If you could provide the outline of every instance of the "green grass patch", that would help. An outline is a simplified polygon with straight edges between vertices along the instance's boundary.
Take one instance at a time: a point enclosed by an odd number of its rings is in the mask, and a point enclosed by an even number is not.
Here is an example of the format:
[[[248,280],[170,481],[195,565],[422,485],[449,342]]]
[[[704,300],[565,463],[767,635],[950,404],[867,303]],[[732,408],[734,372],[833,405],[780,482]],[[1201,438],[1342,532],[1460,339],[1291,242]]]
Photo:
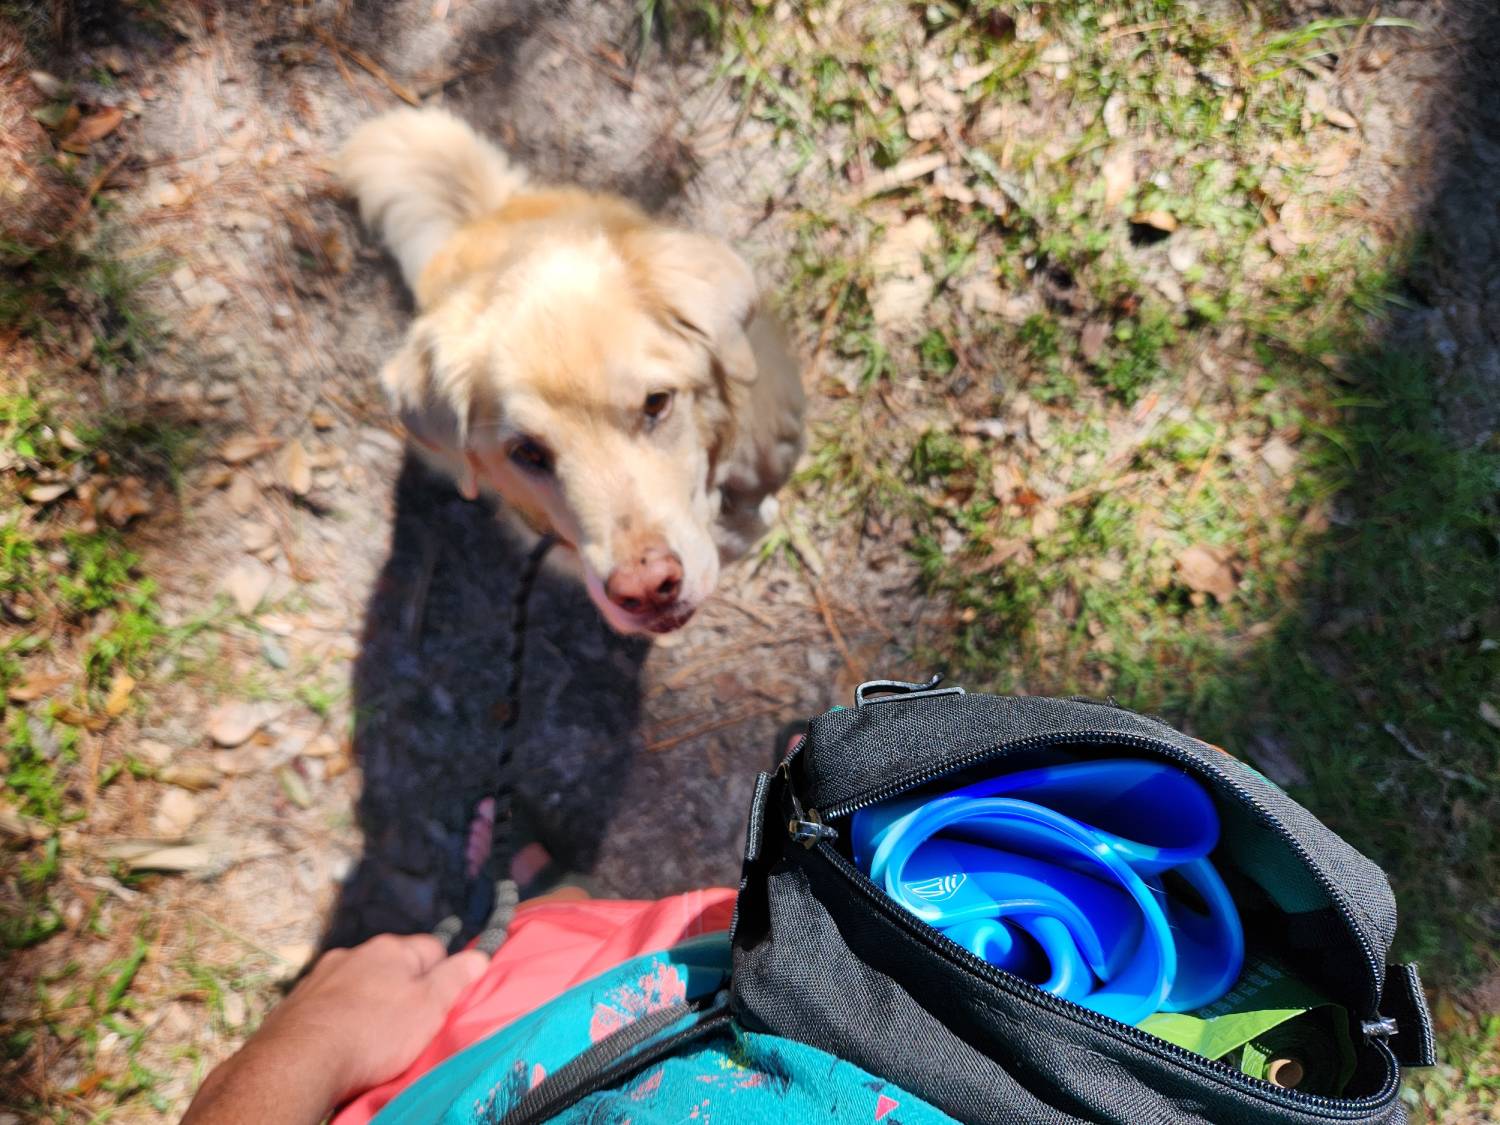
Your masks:
[[[1369,30],[1361,19],[1297,20],[1277,5],[1235,14],[1175,0],[939,3],[913,7],[812,7],[789,22],[756,5],[726,10],[725,73],[739,78],[749,112],[771,125],[800,166],[823,162],[832,188],[795,223],[784,304],[815,334],[849,399],[814,437],[797,495],[831,524],[854,513],[912,520],[911,548],[927,592],[952,604],[955,625],[938,648],[913,655],[990,689],[1108,694],[1177,719],[1247,753],[1271,746],[1308,779],[1294,792],[1390,871],[1402,905],[1401,953],[1426,958],[1433,979],[1460,983],[1490,970],[1498,920],[1478,908],[1500,883],[1497,798],[1500,744],[1483,708],[1500,708],[1500,535],[1495,448],[1454,449],[1437,423],[1432,374],[1411,359],[1369,350],[1400,287],[1387,266],[1408,256],[1404,245],[1381,245],[1348,209],[1356,199],[1313,174],[1319,152],[1340,139],[1311,107],[1308,68]],[[943,261],[927,263],[935,294],[924,328],[907,339],[885,339],[869,311],[880,280],[867,263],[887,228],[920,213],[942,233]],[[941,144],[971,202],[920,176],[863,196],[859,184]],[[977,275],[1035,310],[1001,324],[956,300]],[[1215,593],[1191,585],[1182,564],[1189,550],[1218,552],[1226,567]],[[983,72],[975,86],[944,95],[925,88],[966,67]],[[937,142],[912,140],[920,111],[935,111],[948,129]],[[1005,106],[1007,125],[985,131],[985,112]],[[896,382],[911,393],[894,411],[887,391]]]
[[[1305,771],[1308,781],[1301,794],[1332,826],[1384,865],[1401,897],[1403,953],[1426,960],[1440,977],[1464,978],[1493,970],[1494,920],[1474,908],[1500,880],[1500,733],[1483,715],[1500,702],[1500,502],[1500,451],[1456,448],[1438,425],[1432,375],[1421,363],[1400,355],[1376,355],[1353,365],[1355,404],[1345,408],[1329,470],[1338,474],[1339,521],[1309,553],[1298,607],[1230,680],[1230,689],[1197,719],[1241,738],[1272,737]]]
[[[40,345],[60,351],[72,350],[72,326],[82,323],[90,330],[92,360],[108,371],[121,368],[144,358],[160,334],[160,326],[138,298],[141,287],[168,267],[166,260],[124,258],[112,252],[109,232],[96,236],[86,249],[70,239],[41,249],[0,242],[0,329],[16,329]]]

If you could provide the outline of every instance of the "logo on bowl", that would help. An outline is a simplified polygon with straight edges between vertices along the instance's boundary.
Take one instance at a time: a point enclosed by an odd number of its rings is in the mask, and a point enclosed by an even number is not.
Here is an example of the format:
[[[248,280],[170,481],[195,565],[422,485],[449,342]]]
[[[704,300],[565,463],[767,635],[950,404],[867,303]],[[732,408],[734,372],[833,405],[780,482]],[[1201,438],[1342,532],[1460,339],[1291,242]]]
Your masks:
[[[935,903],[947,901],[967,882],[967,874],[962,872],[904,884],[904,889],[912,895],[925,901]]]

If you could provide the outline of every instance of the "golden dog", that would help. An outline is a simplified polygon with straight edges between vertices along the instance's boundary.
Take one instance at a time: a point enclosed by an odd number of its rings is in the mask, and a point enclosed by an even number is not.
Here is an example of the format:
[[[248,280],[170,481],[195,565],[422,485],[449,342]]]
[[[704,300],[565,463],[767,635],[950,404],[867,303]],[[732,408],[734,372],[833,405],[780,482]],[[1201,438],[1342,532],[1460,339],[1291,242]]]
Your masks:
[[[472,497],[487,488],[538,532],[550,532],[577,551],[588,592],[611,626],[622,632],[663,634],[683,625],[716,585],[721,563],[742,554],[760,534],[801,449],[803,393],[798,374],[770,320],[758,314],[758,291],[749,268],[724,242],[656,221],[622,198],[577,189],[529,187],[526,174],[460,119],[440,109],[396,110],[358,128],[338,158],[339,177],[396,260],[416,299],[417,316],[381,377],[414,442]]]

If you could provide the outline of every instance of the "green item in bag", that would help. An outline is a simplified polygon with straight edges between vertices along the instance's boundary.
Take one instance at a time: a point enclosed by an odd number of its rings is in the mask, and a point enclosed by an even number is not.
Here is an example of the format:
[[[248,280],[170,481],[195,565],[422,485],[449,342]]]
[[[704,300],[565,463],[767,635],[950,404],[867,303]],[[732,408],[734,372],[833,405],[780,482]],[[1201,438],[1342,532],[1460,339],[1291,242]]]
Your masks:
[[[1233,988],[1215,1003],[1192,1013],[1156,1013],[1138,1025],[1145,1031],[1198,1054],[1237,1066],[1246,1074],[1310,1093],[1338,1096],[1351,1078],[1356,1065],[1347,1012],[1271,960],[1250,962]]]

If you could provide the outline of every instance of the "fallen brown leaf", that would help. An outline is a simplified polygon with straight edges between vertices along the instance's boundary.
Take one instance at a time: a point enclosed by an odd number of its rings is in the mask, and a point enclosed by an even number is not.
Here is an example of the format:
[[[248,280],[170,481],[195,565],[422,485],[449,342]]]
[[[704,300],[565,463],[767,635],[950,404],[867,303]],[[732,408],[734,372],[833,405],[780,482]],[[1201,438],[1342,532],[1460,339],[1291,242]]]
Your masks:
[[[295,439],[288,443],[282,454],[281,473],[284,483],[291,492],[298,496],[304,496],[310,491],[312,484],[312,470],[307,453],[301,442]]]
[[[250,739],[272,716],[271,710],[263,706],[240,702],[230,702],[219,706],[210,714],[206,726],[207,734],[220,747],[231,748],[241,745]]]
[[[73,490],[73,485],[65,482],[35,485],[25,493],[26,498],[33,503],[40,504],[47,504],[55,501]]]
[[[323,257],[328,263],[331,270],[338,275],[348,273],[353,264],[353,250],[342,228],[335,226],[324,231],[319,238],[319,247]]]
[[[309,741],[300,752],[303,756],[311,758],[330,758],[340,753],[343,748],[338,740],[328,734],[324,733],[316,736]]]
[[[1140,226],[1145,226],[1168,233],[1176,230],[1179,224],[1177,218],[1170,212],[1159,209],[1137,211],[1130,216],[1130,223]]]
[[[109,725],[109,720],[106,716],[94,715],[70,704],[55,706],[51,714],[56,720],[70,726],[80,727],[91,732],[101,731]]]
[[[60,136],[66,136],[75,129],[81,117],[78,105],[55,102],[50,104],[39,106],[31,111],[31,117]]]
[[[1079,352],[1085,362],[1092,364],[1099,358],[1109,333],[1109,324],[1100,320],[1094,320],[1085,324],[1080,334]]]
[[[44,822],[20,813],[8,807],[0,805],[0,837],[22,841],[37,842],[47,839],[53,832]]]
[[[61,674],[38,674],[10,686],[7,692],[8,697],[12,702],[23,703],[33,702],[50,694],[69,682],[69,677]]]
[[[158,781],[192,791],[201,791],[213,788],[219,783],[221,775],[218,771],[208,766],[193,764],[173,764],[160,769],[156,775]]]
[[[241,855],[233,841],[225,838],[190,838],[174,844],[152,839],[121,839],[102,842],[97,851],[103,856],[123,863],[133,871],[156,871],[180,874],[210,875],[229,867]]]
[[[259,495],[255,482],[247,472],[236,472],[230,479],[227,494],[230,505],[236,514],[243,516],[248,514],[253,510]]]
[[[933,281],[926,271],[924,257],[936,251],[939,240],[938,232],[930,220],[920,215],[898,224],[893,224],[871,255],[871,264],[879,277],[870,295],[871,312],[878,327],[891,334],[913,331],[921,325],[932,297]]]
[[[230,439],[219,451],[219,458],[229,464],[238,464],[248,462],[276,449],[282,444],[279,438],[240,434]]]
[[[341,752],[327,759],[324,770],[324,781],[330,781],[342,775],[350,770],[354,764],[352,755],[344,748]]]
[[[238,612],[243,616],[251,616],[270,590],[273,579],[272,570],[255,559],[246,559],[239,563],[224,579],[223,587],[233,601]]]
[[[1023,479],[1017,467],[1009,461],[995,463],[992,469],[991,480],[991,493],[1000,504],[1008,504],[1023,486]]]
[[[243,524],[241,531],[241,537],[242,545],[247,552],[258,553],[274,545],[276,541],[275,528],[268,523],[260,521],[248,521]]]
[[[943,127],[941,117],[935,112],[928,110],[921,110],[908,117],[906,121],[906,131],[911,140],[919,142],[932,139],[940,135]]]
[[[997,569],[1013,559],[1030,557],[1030,549],[1026,540],[1018,538],[1006,538],[990,541],[990,553],[969,560],[963,565],[963,569],[970,574],[984,574]]]
[[[1317,241],[1317,235],[1312,226],[1312,219],[1301,199],[1293,197],[1280,208],[1280,224],[1289,240],[1298,245],[1306,245]]]
[[[1286,476],[1297,464],[1297,451],[1278,435],[1269,439],[1259,452],[1260,456],[1271,470],[1279,476]]]
[[[105,713],[111,717],[117,717],[124,713],[129,704],[130,697],[136,686],[136,680],[127,673],[121,672],[116,674],[111,683],[105,705]]]
[[[172,788],[163,793],[151,823],[152,830],[157,836],[173,838],[182,836],[196,820],[200,811],[197,799],[190,793],[180,788]]]
[[[34,70],[27,74],[32,84],[43,97],[55,99],[61,97],[67,88],[67,84],[49,72],[38,70]]]
[[[96,57],[108,70],[117,75],[127,73],[130,69],[129,58],[120,46],[112,45],[101,49],[96,52]]]
[[[313,800],[311,793],[304,779],[294,768],[287,766],[277,771],[278,780],[284,793],[290,801],[300,809],[306,809],[311,807]]]
[[[142,739],[136,745],[134,749],[134,755],[151,766],[160,767],[167,765],[171,760],[175,752],[171,746],[158,740]]]
[[[150,514],[153,508],[149,494],[141,478],[131,476],[121,479],[109,493],[107,499],[101,497],[106,518],[117,527],[123,527],[138,516]]]
[[[1193,591],[1212,595],[1221,604],[1227,603],[1234,595],[1237,584],[1233,568],[1230,563],[1231,554],[1225,548],[1194,545],[1184,549],[1176,558],[1176,568],[1179,576],[1185,585]]]
[[[1034,541],[1044,539],[1055,533],[1060,523],[1060,517],[1056,509],[1049,506],[1040,506],[1032,517],[1031,530],[1031,536]]]
[[[123,111],[115,107],[106,107],[81,119],[75,128],[70,131],[59,144],[65,151],[77,154],[86,154],[90,146],[113,132],[122,123],[124,116]]]
[[[1278,257],[1286,257],[1295,253],[1299,244],[1290,237],[1280,223],[1273,223],[1267,229],[1269,247]]]
[[[1356,153],[1358,145],[1351,141],[1345,143],[1328,146],[1322,150],[1310,169],[1311,175],[1320,178],[1330,178],[1338,175],[1347,169]]]
[[[850,196],[850,200],[860,200],[874,197],[901,185],[929,175],[947,163],[947,157],[939,152],[910,158],[864,181]]]
[[[1102,165],[1101,174],[1104,185],[1103,201],[1106,208],[1112,210],[1120,205],[1126,198],[1134,186],[1134,173],[1135,157],[1133,152],[1128,149],[1123,149],[1111,155]]]

